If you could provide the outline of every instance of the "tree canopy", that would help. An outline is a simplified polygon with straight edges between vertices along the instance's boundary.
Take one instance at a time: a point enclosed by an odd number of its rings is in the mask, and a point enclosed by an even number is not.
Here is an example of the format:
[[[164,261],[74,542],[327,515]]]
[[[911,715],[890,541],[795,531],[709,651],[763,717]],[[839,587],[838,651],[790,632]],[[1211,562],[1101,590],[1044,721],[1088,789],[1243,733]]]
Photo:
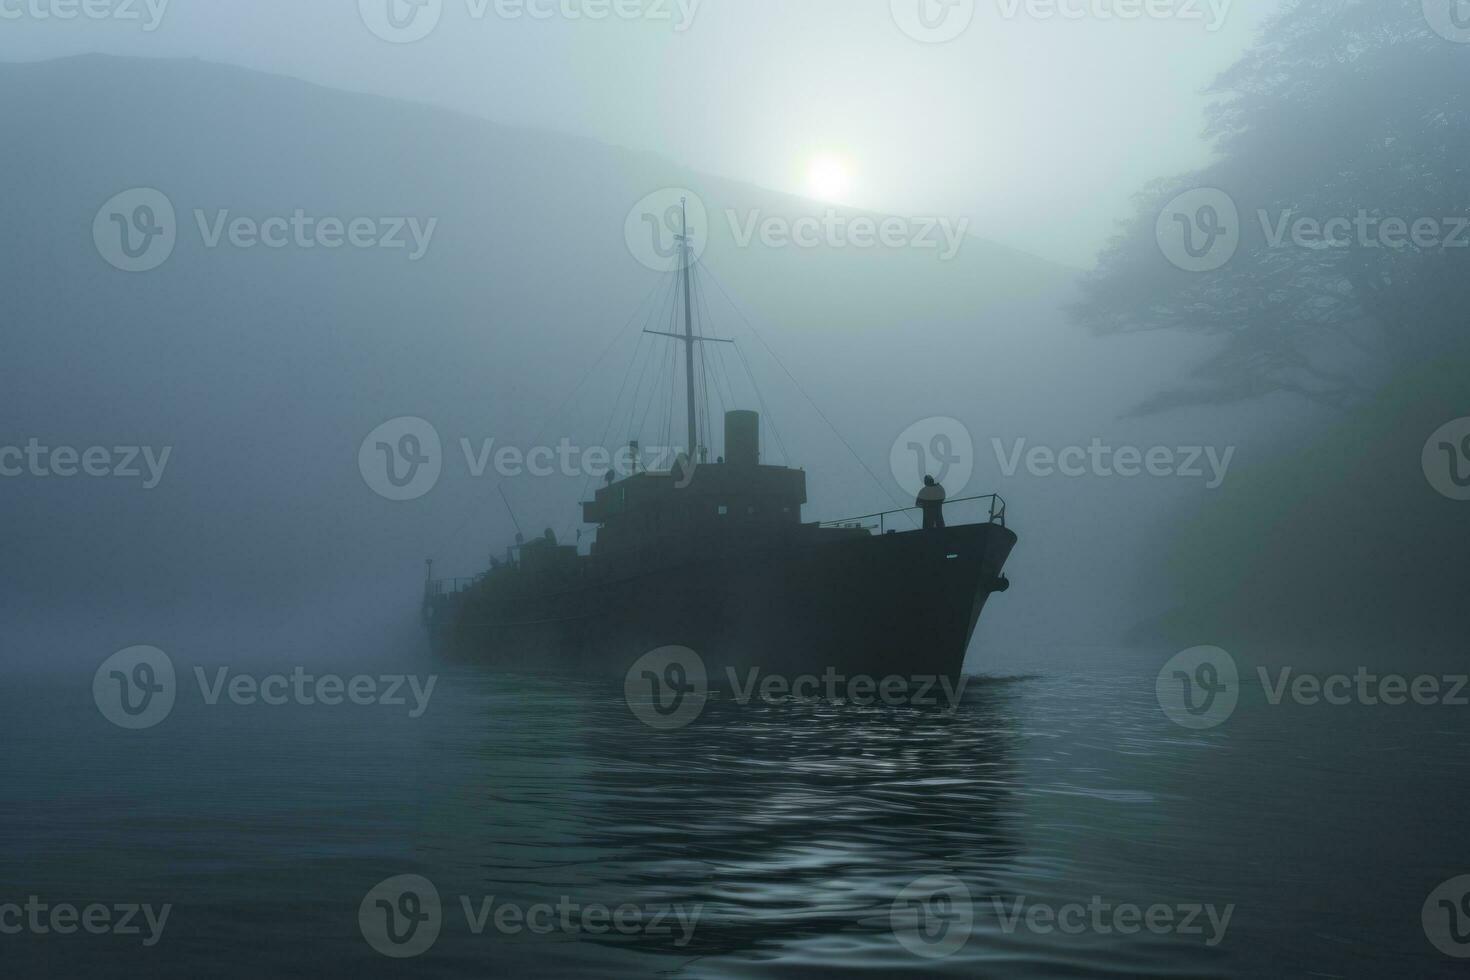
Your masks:
[[[1177,328],[1217,337],[1222,343],[1186,389],[1163,392],[1140,408],[1147,411],[1188,404],[1232,402],[1283,391],[1344,407],[1411,365],[1465,346],[1470,293],[1470,18],[1456,0],[1443,0],[1443,23],[1432,22],[1433,0],[1287,0],[1251,50],[1212,85],[1206,135],[1217,150],[1214,162],[1195,172],[1154,181],[1137,195],[1137,213],[1105,249],[1073,313],[1098,334]],[[1233,217],[1227,208],[1195,209],[1201,195],[1234,205],[1237,227],[1222,227]],[[1203,246],[1214,242],[1228,262],[1193,261]],[[1177,214],[1170,205],[1193,190]],[[1464,20],[1463,37],[1450,30]]]

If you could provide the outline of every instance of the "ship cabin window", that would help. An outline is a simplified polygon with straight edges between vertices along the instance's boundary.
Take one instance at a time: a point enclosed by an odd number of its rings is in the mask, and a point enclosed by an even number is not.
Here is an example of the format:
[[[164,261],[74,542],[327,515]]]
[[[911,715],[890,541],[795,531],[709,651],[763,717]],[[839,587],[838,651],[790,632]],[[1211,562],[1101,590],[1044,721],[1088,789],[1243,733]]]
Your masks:
[[[717,512],[719,516],[728,516],[729,512],[729,506],[722,504],[717,506]]]
[[[750,516],[755,516],[757,512],[757,509],[755,505],[751,505],[747,507],[747,514]]]

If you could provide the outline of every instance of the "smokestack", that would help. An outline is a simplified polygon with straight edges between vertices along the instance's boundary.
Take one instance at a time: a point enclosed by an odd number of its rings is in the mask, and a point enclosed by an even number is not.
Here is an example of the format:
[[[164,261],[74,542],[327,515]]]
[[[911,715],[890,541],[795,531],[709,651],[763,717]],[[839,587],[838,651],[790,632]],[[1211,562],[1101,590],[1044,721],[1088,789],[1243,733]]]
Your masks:
[[[725,455],[727,464],[735,466],[748,466],[753,467],[759,465],[760,450],[759,443],[760,418],[758,413],[753,411],[730,411],[725,416]]]

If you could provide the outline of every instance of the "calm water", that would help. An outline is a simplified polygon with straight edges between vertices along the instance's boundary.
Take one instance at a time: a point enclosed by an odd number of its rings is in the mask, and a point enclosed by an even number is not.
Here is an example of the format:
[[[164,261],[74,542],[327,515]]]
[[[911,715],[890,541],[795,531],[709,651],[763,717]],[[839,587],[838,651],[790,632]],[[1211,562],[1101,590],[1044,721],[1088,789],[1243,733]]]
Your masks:
[[[972,683],[959,710],[714,702],[690,728],[656,733],[634,719],[619,689],[443,669],[427,713],[413,720],[404,708],[204,705],[182,663],[180,703],[158,728],[128,733],[105,722],[91,700],[91,672],[12,683],[0,697],[5,779],[0,794],[0,901],[173,905],[161,937],[30,934],[0,936],[6,976],[540,976],[732,978],[782,976],[1433,976],[1464,968],[1428,945],[1419,910],[1436,884],[1470,870],[1465,815],[1469,708],[1265,707],[1257,690],[1224,727],[1197,734],[1171,725],[1155,702],[1154,677],[1162,658],[1095,650],[1066,671],[997,672]],[[379,881],[407,873],[431,880],[442,902],[442,927],[430,950],[411,960],[387,959],[365,941],[358,906]],[[1221,938],[1201,913],[1202,935],[1049,930],[1012,919],[1014,911],[1090,904],[1233,908]],[[619,932],[473,930],[460,897],[474,910],[493,895],[493,905],[634,906],[645,922],[664,909],[666,927]],[[910,952],[917,919],[892,907],[904,888],[924,879],[962,882],[970,902],[924,905],[964,946],[943,959]],[[699,911],[689,933],[668,910]]]

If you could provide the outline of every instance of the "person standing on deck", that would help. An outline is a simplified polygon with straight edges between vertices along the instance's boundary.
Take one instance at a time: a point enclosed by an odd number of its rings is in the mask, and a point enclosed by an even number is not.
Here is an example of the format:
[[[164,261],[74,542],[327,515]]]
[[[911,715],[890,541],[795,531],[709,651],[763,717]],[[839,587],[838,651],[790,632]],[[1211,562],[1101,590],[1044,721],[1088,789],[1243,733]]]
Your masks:
[[[943,514],[943,506],[947,495],[942,485],[938,484],[932,476],[925,476],[923,486],[916,499],[916,505],[923,510],[923,529],[941,529],[946,526]]]

